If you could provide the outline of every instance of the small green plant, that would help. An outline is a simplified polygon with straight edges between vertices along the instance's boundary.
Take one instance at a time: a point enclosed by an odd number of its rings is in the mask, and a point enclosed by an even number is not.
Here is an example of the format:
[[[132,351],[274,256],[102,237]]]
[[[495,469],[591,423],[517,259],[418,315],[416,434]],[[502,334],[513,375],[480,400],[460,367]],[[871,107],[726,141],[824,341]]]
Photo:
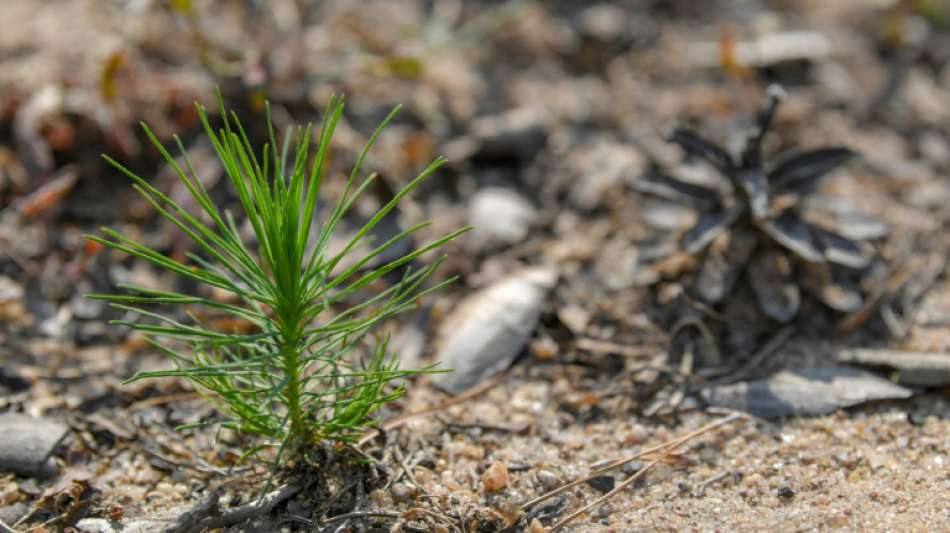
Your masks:
[[[384,127],[395,117],[398,107],[376,129],[357,158],[340,197],[319,226],[314,223],[331,140],[344,108],[343,98],[331,98],[319,135],[312,139],[313,127],[289,129],[279,150],[268,111],[267,122],[270,141],[257,156],[236,114],[227,114],[219,97],[223,127],[214,131],[203,106],[196,106],[207,135],[218,155],[257,241],[255,251],[245,243],[233,214],[218,209],[197,176],[179,137],[174,137],[182,156],[180,165],[144,123],[143,130],[199,205],[202,213],[192,213],[110,157],[104,158],[134,181],[134,187],[164,217],[173,223],[193,241],[195,250],[185,262],[170,258],[109,228],[102,228],[103,235],[88,238],[204,285],[230,294],[232,298],[214,298],[122,285],[127,295],[92,294],[87,297],[108,301],[120,309],[134,311],[151,322],[116,321],[143,333],[175,362],[174,370],[137,373],[130,381],[159,377],[180,377],[192,382],[224,417],[213,423],[262,438],[263,443],[247,452],[247,456],[267,448],[276,449],[275,466],[302,455],[320,441],[344,442],[353,440],[373,424],[372,414],[404,391],[393,382],[422,371],[402,371],[387,353],[387,342],[377,338],[366,351],[367,337],[379,323],[412,306],[419,297],[443,285],[423,286],[440,261],[412,272],[410,263],[468,230],[455,231],[396,259],[379,264],[381,256],[394,245],[418,232],[429,223],[418,223],[383,243],[370,243],[372,229],[410,192],[444,163],[442,157],[435,160],[374,214],[337,254],[327,248],[336,227],[376,176],[358,179],[365,157]],[[198,307],[234,318],[247,327],[222,331],[204,323],[192,312],[187,320],[145,308],[155,305]],[[386,274],[402,272],[401,280],[359,301],[357,296]],[[357,252],[369,242],[370,251]],[[313,141],[317,153],[309,153]]]

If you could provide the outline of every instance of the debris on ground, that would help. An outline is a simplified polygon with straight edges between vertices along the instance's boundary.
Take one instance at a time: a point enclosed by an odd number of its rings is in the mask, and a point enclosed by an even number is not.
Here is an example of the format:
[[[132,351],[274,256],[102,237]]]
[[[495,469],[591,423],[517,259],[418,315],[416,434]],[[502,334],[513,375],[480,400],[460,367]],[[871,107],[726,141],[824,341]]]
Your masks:
[[[936,1],[768,2],[587,2],[370,0],[366,2],[222,1],[129,2],[6,0],[0,3],[0,322],[0,527],[17,531],[154,531],[220,527],[224,531],[605,531],[642,530],[947,530],[950,303],[947,262],[950,252],[950,10]],[[122,383],[137,372],[166,370],[175,364],[139,335],[111,322],[141,318],[83,297],[125,285],[191,291],[148,265],[89,243],[83,236],[109,225],[173,258],[189,261],[196,251],[100,157],[108,153],[177,201],[185,191],[136,127],[144,119],[168,147],[180,141],[209,196],[234,213],[238,201],[202,135],[194,103],[216,110],[216,90],[245,121],[253,145],[266,143],[266,101],[278,136],[293,124],[321,124],[331,94],[346,96],[317,213],[344,194],[342,181],[376,124],[398,103],[404,107],[363,165],[378,176],[339,226],[352,233],[429,161],[443,153],[449,163],[377,226],[372,242],[380,243],[423,220],[432,220],[402,252],[468,223],[477,228],[446,248],[439,280],[458,278],[379,331],[404,365],[454,370],[403,382],[407,395],[380,412],[378,429],[278,476],[243,456],[256,441],[231,429],[214,430],[218,412],[187,384],[176,381]],[[766,131],[759,116],[774,84],[787,93]],[[733,185],[700,156],[724,163],[721,153],[736,155]],[[379,279],[353,297],[379,295],[392,280]],[[217,320],[176,308],[178,320]],[[214,322],[227,332],[247,324]]]
[[[900,386],[861,370],[844,367],[825,367],[796,370],[784,370],[765,379],[726,385],[715,385],[703,389],[701,395],[711,406],[740,410],[763,418],[770,419],[792,416],[812,416],[830,413],[842,408],[877,400],[910,398],[914,391]]]
[[[32,476],[47,474],[56,469],[47,461],[66,436],[68,427],[55,421],[47,419],[37,419],[25,415],[5,414],[0,416],[0,470],[13,472],[21,475]]]

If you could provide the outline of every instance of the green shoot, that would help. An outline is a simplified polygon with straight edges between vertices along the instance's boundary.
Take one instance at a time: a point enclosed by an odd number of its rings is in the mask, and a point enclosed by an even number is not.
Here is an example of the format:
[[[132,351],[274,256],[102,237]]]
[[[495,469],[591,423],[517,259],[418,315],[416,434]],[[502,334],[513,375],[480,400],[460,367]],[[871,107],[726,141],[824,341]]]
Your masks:
[[[224,293],[230,298],[213,298],[126,285],[124,295],[91,294],[87,297],[108,301],[115,307],[136,312],[148,321],[116,322],[142,332],[176,364],[171,370],[138,373],[131,380],[174,376],[191,382],[221,413],[220,426],[259,437],[264,442],[248,453],[267,448],[277,450],[275,466],[302,455],[320,441],[349,442],[373,426],[373,413],[402,394],[401,378],[434,370],[403,371],[388,354],[386,341],[376,339],[367,356],[362,358],[368,335],[382,322],[414,305],[416,299],[444,284],[423,288],[440,261],[413,272],[411,263],[465,232],[467,227],[415,248],[402,257],[379,264],[386,250],[426,227],[426,223],[414,225],[386,242],[372,243],[372,230],[408,194],[445,162],[439,157],[385,204],[337,253],[328,247],[334,231],[375,177],[360,178],[364,159],[385,126],[395,117],[398,107],[386,118],[368,140],[345,183],[344,193],[319,224],[314,224],[332,137],[345,107],[342,98],[331,98],[321,128],[292,128],[279,148],[268,116],[269,141],[257,155],[235,113],[227,114],[221,102],[222,128],[212,129],[205,109],[198,104],[199,117],[243,208],[242,214],[257,240],[253,247],[244,241],[234,216],[217,208],[197,175],[179,138],[175,137],[183,161],[180,165],[144,123],[142,128],[196,202],[201,213],[191,213],[143,179],[107,156],[103,157],[131,179],[136,190],[162,215],[190,238],[196,251],[184,262],[166,256],[111,229],[87,238]],[[192,315],[187,322],[149,308],[156,305],[196,307],[213,314],[228,316],[242,328],[216,329]],[[383,275],[404,272],[400,281],[358,301]]]

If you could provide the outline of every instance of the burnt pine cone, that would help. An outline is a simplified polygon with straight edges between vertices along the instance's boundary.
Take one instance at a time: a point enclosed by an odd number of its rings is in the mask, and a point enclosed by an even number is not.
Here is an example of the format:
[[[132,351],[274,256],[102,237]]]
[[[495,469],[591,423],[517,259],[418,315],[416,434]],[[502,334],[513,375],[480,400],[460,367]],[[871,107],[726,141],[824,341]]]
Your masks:
[[[767,105],[762,110],[739,158],[735,158],[724,149],[685,129],[674,130],[668,140],[714,166],[731,183],[732,195],[723,196],[712,188],[681,181],[666,175],[652,175],[642,184],[647,191],[678,199],[699,207],[700,215],[695,225],[682,235],[680,246],[689,255],[702,255],[701,266],[693,288],[708,304],[718,304],[731,292],[743,272],[755,295],[759,308],[768,316],[780,322],[788,322],[796,316],[801,302],[800,284],[820,301],[838,312],[851,312],[861,307],[863,297],[855,281],[872,264],[868,247],[835,232],[803,220],[799,201],[817,188],[821,178],[856,155],[845,147],[828,147],[800,153],[768,167],[763,163],[762,142],[784,93],[779,87],[771,87]]]

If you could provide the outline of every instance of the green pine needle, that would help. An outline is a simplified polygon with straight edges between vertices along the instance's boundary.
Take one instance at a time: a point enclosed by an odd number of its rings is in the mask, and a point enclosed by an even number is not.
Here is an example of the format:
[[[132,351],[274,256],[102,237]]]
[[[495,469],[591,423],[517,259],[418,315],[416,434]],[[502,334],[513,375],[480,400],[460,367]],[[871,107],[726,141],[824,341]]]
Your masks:
[[[224,416],[217,424],[264,439],[246,455],[266,449],[278,449],[275,468],[322,441],[350,442],[372,427],[376,411],[402,395],[402,378],[434,370],[404,371],[388,353],[387,340],[377,340],[367,361],[352,361],[362,342],[380,323],[411,307],[418,298],[445,284],[425,288],[425,283],[441,261],[413,272],[408,265],[427,252],[436,250],[468,229],[463,228],[378,266],[368,267],[389,249],[428,225],[419,223],[354,258],[361,246],[371,243],[371,230],[407,195],[446,161],[438,157],[379,210],[336,254],[327,248],[338,225],[375,177],[360,178],[363,162],[385,126],[395,117],[398,107],[376,129],[361,152],[345,184],[343,195],[320,225],[313,224],[332,137],[343,112],[344,99],[332,97],[319,133],[310,126],[289,130],[279,148],[267,110],[269,142],[257,155],[236,115],[226,113],[219,95],[223,128],[213,129],[203,106],[196,106],[204,129],[219,158],[257,240],[257,249],[250,249],[240,235],[235,219],[215,205],[196,173],[179,138],[174,138],[185,166],[181,166],[144,123],[142,128],[193,198],[201,213],[192,213],[110,157],[104,158],[133,181],[134,188],[162,215],[193,241],[196,251],[185,263],[164,255],[107,227],[90,239],[191,280],[233,294],[239,305],[188,294],[123,285],[126,295],[86,295],[138,313],[146,322],[115,322],[142,332],[176,364],[174,369],[139,373],[128,380],[169,377],[188,379]],[[249,333],[212,330],[195,319],[185,323],[143,306],[201,306],[247,323]],[[400,282],[359,303],[350,303],[360,289],[400,267],[407,271]],[[184,341],[191,349],[178,350],[161,341]]]

